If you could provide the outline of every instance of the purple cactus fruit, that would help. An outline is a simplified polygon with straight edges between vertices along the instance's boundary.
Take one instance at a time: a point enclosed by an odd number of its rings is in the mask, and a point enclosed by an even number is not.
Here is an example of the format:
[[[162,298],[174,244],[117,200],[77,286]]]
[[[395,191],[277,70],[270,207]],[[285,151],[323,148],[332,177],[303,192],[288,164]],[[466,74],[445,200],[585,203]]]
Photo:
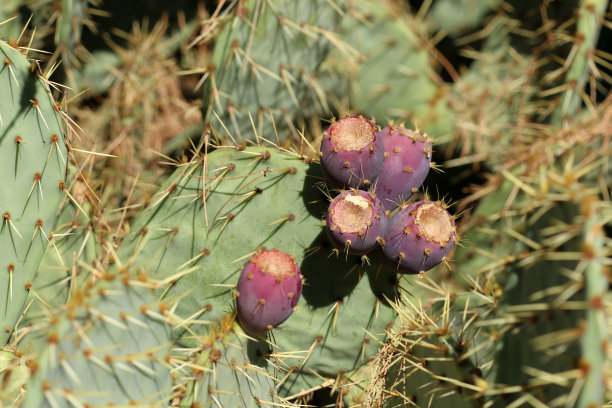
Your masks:
[[[328,128],[321,144],[321,165],[326,179],[330,187],[339,188],[358,188],[369,185],[379,173],[383,165],[384,157],[384,145],[377,126],[375,123],[360,116],[350,116],[333,122]]]
[[[362,255],[372,251],[385,235],[387,224],[387,217],[379,201],[373,194],[359,190],[349,190],[343,192],[333,199],[329,207],[325,224],[328,236],[333,245],[340,250],[346,250],[349,254]]]
[[[407,199],[421,186],[429,171],[431,163],[432,144],[424,133],[408,129],[401,125],[397,126],[389,125],[382,130],[381,134],[385,147],[385,158],[383,166],[375,181],[376,194],[385,209],[391,211]]]
[[[390,269],[403,273],[414,274],[424,272],[445,260],[456,240],[454,217],[450,215],[441,202],[421,201],[401,208],[390,218],[387,232],[382,250],[379,254],[379,259],[383,265]]]
[[[299,267],[293,257],[276,249],[267,250],[263,249],[257,252],[242,269],[237,288],[237,314],[240,323],[245,332],[254,335],[260,334],[281,324],[293,313],[301,294],[302,286],[302,278]]]

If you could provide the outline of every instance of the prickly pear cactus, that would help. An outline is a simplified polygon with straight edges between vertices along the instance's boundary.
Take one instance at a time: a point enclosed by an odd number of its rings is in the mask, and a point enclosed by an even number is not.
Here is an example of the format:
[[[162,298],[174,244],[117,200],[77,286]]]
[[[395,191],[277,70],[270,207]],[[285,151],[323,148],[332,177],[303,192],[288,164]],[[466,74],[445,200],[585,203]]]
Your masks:
[[[32,285],[31,291],[35,296],[23,320],[24,326],[28,324],[36,324],[39,319],[45,319],[48,310],[65,305],[74,293],[76,289],[85,285],[88,280],[93,281],[97,279],[91,268],[102,268],[101,258],[104,251],[104,242],[95,228],[97,215],[95,209],[98,202],[94,198],[77,166],[71,164],[68,168],[68,177],[66,183],[65,196],[58,209],[56,227],[50,235],[50,242],[47,247]]]
[[[255,335],[261,334],[278,326],[286,320],[294,311],[301,295],[302,285],[302,276],[293,257],[281,251],[271,249],[257,252],[243,268],[237,285],[236,298],[236,311],[241,327],[248,333]]]
[[[358,112],[376,117],[379,121],[391,119],[415,123],[425,128],[432,134],[444,134],[449,130],[448,109],[439,96],[440,89],[435,80],[434,67],[435,60],[432,56],[430,44],[424,39],[426,23],[406,12],[404,5],[398,2],[367,0],[350,3],[349,10],[342,19],[340,32],[343,43],[330,54],[329,62],[341,74],[339,78],[349,78],[350,107]],[[338,80],[331,86],[337,86]]]
[[[348,116],[337,121],[333,120],[322,140],[320,150],[321,164],[328,185],[337,188],[368,188],[380,172],[385,158],[385,147],[378,127],[374,122],[359,116]]]
[[[442,262],[447,260],[447,255],[454,245],[457,239],[455,231],[454,217],[444,207],[442,202],[420,201],[409,205],[400,207],[389,219],[389,227],[384,237],[384,244],[379,258],[383,264],[392,270],[396,270],[401,273],[417,274],[425,272]]]
[[[5,347],[0,350],[0,382],[3,386],[0,390],[0,403],[4,406],[16,406],[23,401],[24,388],[23,386],[27,381],[30,375],[28,364],[32,363],[16,349],[9,347]]]
[[[339,22],[341,7],[332,7],[324,0],[301,2],[285,0],[247,2],[236,7],[217,39],[209,70],[203,97],[206,115],[214,126],[227,137],[227,132],[236,140],[253,137],[253,129],[260,135],[274,139],[275,132],[281,141],[287,139],[300,140],[298,130],[302,130],[312,115],[329,115],[330,107],[321,80],[324,70],[324,62],[333,43],[337,38],[335,31]]]
[[[92,23],[88,15],[89,0],[63,0],[57,22],[57,27],[55,31],[55,42],[62,51],[66,52],[66,56],[80,46],[81,38],[84,22]],[[76,61],[71,61],[69,57],[67,63],[72,64]]]
[[[391,211],[412,196],[421,186],[430,170],[432,153],[432,141],[422,132],[410,130],[401,125],[397,126],[390,125],[382,129],[381,134],[385,147],[385,159],[380,173],[374,181],[377,195],[385,210]]]
[[[349,190],[341,193],[333,199],[329,206],[325,222],[325,229],[330,241],[338,251],[358,255],[364,255],[371,252],[382,243],[387,227],[387,217],[381,203],[375,195],[361,190]]]
[[[277,381],[270,369],[273,363],[268,361],[270,354],[270,345],[263,341],[256,341],[249,337],[238,327],[234,325],[234,319],[232,315],[228,315],[210,328],[210,334],[201,346],[201,351],[194,361],[193,373],[185,382],[183,386],[184,392],[180,400],[180,407],[189,407],[199,404],[206,405],[212,402],[220,406],[239,406],[244,407],[273,405],[292,406],[277,395],[275,391]]]
[[[0,8],[0,36],[4,39],[11,39],[16,40],[21,30],[21,26],[22,22],[20,16],[19,10],[20,0],[8,0],[1,3]]]
[[[0,161],[0,171],[4,176],[0,188],[0,210],[2,214],[0,233],[0,256],[3,272],[0,276],[1,298],[3,312],[0,316],[0,343],[4,344],[9,340],[22,311],[39,264],[49,241],[49,234],[54,228],[57,206],[64,195],[67,152],[65,143],[62,116],[50,93],[48,81],[43,77],[37,65],[28,61],[20,51],[0,41],[0,56],[2,60],[0,71],[0,92],[3,96],[0,102],[0,154],[4,157]]]
[[[198,347],[209,335],[210,325],[232,312],[234,292],[242,267],[260,247],[275,248],[293,255],[304,277],[303,291],[296,310],[291,317],[271,334],[271,355],[276,362],[278,395],[287,396],[321,384],[321,376],[336,376],[340,370],[351,370],[365,362],[365,358],[375,352],[377,346],[368,333],[380,335],[393,319],[394,312],[385,299],[394,299],[396,275],[375,265],[363,265],[359,257],[335,256],[323,230],[322,221],[330,200],[315,186],[323,180],[320,167],[317,163],[306,164],[304,158],[275,148],[220,148],[209,154],[196,156],[193,161],[178,168],[167,184],[152,200],[151,206],[136,219],[119,252],[131,267],[159,281],[159,295],[170,304],[173,318],[183,332],[178,341],[190,347]]]
[[[480,364],[490,358],[475,340],[480,329],[470,326],[480,313],[486,311],[486,300],[475,294],[463,294],[459,296],[430,297],[425,304],[416,304],[408,300],[405,307],[400,311],[395,327],[389,331],[389,337],[382,346],[372,365],[369,381],[362,385],[364,393],[353,395],[370,407],[415,406],[421,407],[432,406],[443,408],[448,407],[478,407],[483,405],[483,393],[487,390]]]
[[[472,290],[491,300],[491,306],[484,320],[475,322],[479,327],[488,328],[496,343],[488,346],[493,363],[487,369],[484,376],[488,390],[483,395],[492,406],[520,405],[525,403],[551,405],[561,400],[571,406],[600,406],[605,400],[607,355],[605,349],[608,336],[606,308],[609,303],[608,281],[604,276],[604,265],[610,261],[606,258],[602,237],[605,220],[601,210],[609,207],[609,193],[602,188],[610,155],[608,125],[599,125],[600,120],[606,123],[610,110],[606,106],[600,118],[592,117],[588,131],[581,131],[583,124],[558,133],[553,132],[542,142],[541,151],[546,152],[570,134],[577,135],[555,160],[539,151],[533,154],[542,157],[537,172],[532,174],[525,164],[510,170],[501,169],[499,178],[494,177],[481,189],[488,192],[465,225],[468,229],[465,238],[474,245],[458,248],[455,259],[467,282],[472,282]]]
[[[431,4],[431,8],[428,20],[433,27],[431,28],[439,30],[441,29],[453,36],[459,36],[467,31],[478,27],[483,22],[483,18],[501,5],[503,0],[492,0],[484,2],[476,0],[437,0]]]
[[[31,367],[32,375],[27,385],[28,391],[24,407],[67,407],[105,404],[128,405],[167,406],[172,397],[171,363],[169,357],[171,345],[170,326],[163,315],[164,305],[154,298],[144,279],[134,280],[125,272],[117,275],[106,274],[97,284],[88,284],[76,291],[69,304],[51,312],[48,318],[49,324],[31,334],[41,338],[38,342],[45,345],[37,350],[36,366]]]

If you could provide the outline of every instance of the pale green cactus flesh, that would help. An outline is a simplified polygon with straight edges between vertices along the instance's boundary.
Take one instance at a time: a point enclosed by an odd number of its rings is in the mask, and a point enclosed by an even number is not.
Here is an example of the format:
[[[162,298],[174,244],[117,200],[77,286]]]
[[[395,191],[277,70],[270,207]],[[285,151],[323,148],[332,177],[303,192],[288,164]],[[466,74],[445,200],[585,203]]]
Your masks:
[[[35,332],[31,335],[40,338],[37,343],[46,345],[37,350],[37,364],[27,385],[28,391],[24,407],[65,407],[103,405],[107,404],[149,406],[167,406],[172,397],[172,382],[171,365],[168,358],[172,344],[170,332],[171,328],[160,312],[160,304],[142,281],[131,281],[127,273],[117,276],[108,276],[95,285],[89,284],[75,292],[71,302],[64,307],[51,311],[47,319],[50,323],[43,329]]]
[[[25,304],[29,289],[49,240],[49,234],[54,228],[56,212],[59,202],[63,197],[67,155],[62,117],[57,104],[52,99],[48,83],[40,75],[40,70],[36,64],[28,61],[21,52],[4,42],[0,42],[0,56],[2,63],[0,70],[0,89],[3,96],[0,100],[0,171],[3,175],[0,185],[0,210],[2,217],[0,231],[0,257],[2,261],[0,277],[1,298],[0,313],[0,343],[4,344],[9,340]]]
[[[340,19],[341,6],[334,8],[325,0],[316,0],[305,2],[281,1],[250,2],[233,10],[234,15],[223,21],[224,27],[217,40],[203,97],[206,115],[217,130],[227,136],[226,128],[234,139],[253,138],[253,127],[261,135],[274,138],[276,132],[280,140],[290,139],[299,140],[298,131],[303,130],[311,117],[329,116],[331,109],[321,82],[325,70],[324,63],[337,37],[335,33]]]

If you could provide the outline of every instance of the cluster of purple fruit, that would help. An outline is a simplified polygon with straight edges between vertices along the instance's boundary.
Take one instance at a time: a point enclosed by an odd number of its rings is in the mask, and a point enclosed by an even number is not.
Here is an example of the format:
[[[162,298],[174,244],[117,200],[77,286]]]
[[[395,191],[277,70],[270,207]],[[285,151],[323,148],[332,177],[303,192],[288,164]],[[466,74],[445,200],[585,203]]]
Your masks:
[[[413,274],[424,272],[443,261],[456,241],[454,218],[446,210],[441,202],[421,201],[407,205],[403,203],[421,186],[430,169],[432,145],[425,134],[399,126],[390,125],[380,130],[374,122],[357,116],[350,116],[332,123],[324,136],[321,146],[321,164],[328,186],[343,190],[330,204],[325,221],[325,226],[329,239],[337,249],[356,255],[365,255],[375,250],[381,264],[394,271]],[[267,250],[262,248],[243,267],[237,287],[237,316],[245,332],[254,335],[262,334],[285,321],[295,310],[302,290],[302,276],[294,257],[276,249]]]
[[[376,249],[377,258],[386,268],[403,273],[415,274],[424,272],[443,261],[454,244],[456,237],[453,217],[446,210],[441,202],[421,201],[408,205],[402,204],[421,186],[431,167],[432,144],[425,134],[402,126],[388,125],[380,131],[374,122],[359,116],[350,116],[331,123],[323,138],[321,146],[321,165],[329,187],[344,189],[330,204],[325,222],[326,230],[330,240],[337,249],[356,255],[364,255]]]

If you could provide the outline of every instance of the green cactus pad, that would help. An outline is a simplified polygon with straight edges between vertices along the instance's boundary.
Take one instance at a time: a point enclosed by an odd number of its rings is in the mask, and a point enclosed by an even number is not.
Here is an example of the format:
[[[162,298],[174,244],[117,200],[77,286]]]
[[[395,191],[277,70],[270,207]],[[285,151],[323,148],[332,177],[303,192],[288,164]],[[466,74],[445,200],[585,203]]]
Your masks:
[[[250,340],[239,327],[233,325],[233,316],[228,315],[225,327],[219,327],[212,331],[209,342],[202,345],[203,350],[194,361],[192,379],[187,381],[186,386],[188,391],[180,400],[180,407],[191,407],[198,403],[205,406],[211,403],[221,406],[235,407],[270,406],[281,402],[275,391],[275,379],[269,371],[271,364],[266,358],[269,353],[269,345],[262,341],[258,342]]]
[[[591,157],[604,153],[595,137],[566,154],[570,157],[555,158],[555,163],[566,161],[562,170],[567,178],[559,178],[553,165],[545,168],[539,178],[526,176],[516,168],[511,171],[502,170],[504,179],[482,200],[467,225],[471,230],[464,235],[473,245],[457,250],[457,262],[469,280],[492,296],[495,306],[485,319],[477,323],[480,327],[497,327],[491,365],[488,375],[489,389],[485,396],[491,406],[519,405],[526,402],[553,406],[559,401],[572,406],[601,405],[605,399],[602,362],[605,358],[604,347],[607,329],[603,313],[608,283],[603,275],[602,222],[597,211],[604,204],[586,183],[592,181],[591,171],[573,179],[580,169],[569,167],[579,155],[584,154],[590,167],[600,165]]]
[[[592,307],[586,310],[586,330],[580,342],[582,357],[588,367],[588,374],[578,402],[578,408],[587,407],[599,404],[608,399],[604,391],[606,387],[604,370],[606,358],[606,345],[610,335],[610,327],[600,323],[606,319],[606,312],[598,305],[605,304],[606,295],[608,295],[609,279],[606,275],[604,265],[606,259],[605,252],[603,222],[602,214],[598,208],[599,203],[596,197],[588,197],[582,201],[582,212],[586,220],[583,233],[583,247],[586,256],[584,260],[587,264],[585,268],[585,297]]]
[[[358,51],[358,57],[348,63],[346,57],[338,49],[334,49],[330,56],[330,61],[342,75],[351,78],[350,101],[352,108],[376,118],[380,121],[392,119],[403,121],[415,121],[431,134],[440,134],[448,131],[450,115],[438,94],[439,88],[433,79],[432,60],[425,46],[426,42],[419,38],[421,26],[399,6],[393,7],[375,0],[354,2],[350,13],[346,14],[342,21],[342,39]]]
[[[551,248],[543,247],[544,251],[551,251],[549,256],[540,257],[535,253],[509,265],[503,273],[507,276],[500,302],[499,316],[503,316],[509,323],[498,343],[495,357],[495,382],[501,384],[500,388],[520,385],[522,389],[500,396],[492,396],[497,406],[506,406],[512,402],[524,399],[530,395],[542,403],[552,405],[556,399],[570,400],[575,398],[571,391],[575,380],[566,375],[584,362],[589,365],[594,362],[586,360],[591,354],[580,348],[580,342],[601,344],[600,330],[592,320],[592,330],[583,332],[590,306],[585,301],[584,278],[578,279],[568,273],[581,269],[578,262],[580,254],[579,249],[582,244],[579,238],[571,238],[557,246],[555,238],[549,234],[560,226],[560,220],[574,220],[579,215],[578,206],[571,202],[561,202],[544,212],[541,218],[530,224],[524,235],[532,242],[547,244],[552,243]],[[541,381],[541,373],[549,373],[564,378],[564,381]],[[602,400],[601,385],[596,394],[590,395],[585,399]],[[602,281],[592,283],[601,290]],[[601,350],[593,349],[593,355],[601,354]],[[550,250],[557,247],[558,255]],[[566,225],[566,231],[571,229],[570,225]]]
[[[324,67],[322,66],[336,37],[335,30],[340,18],[338,11],[325,0],[298,2],[287,0],[243,3],[234,11],[235,15],[223,22],[225,26],[216,40],[210,75],[206,82],[203,99],[206,115],[217,128],[222,129],[217,117],[225,124],[229,124],[228,129],[235,139],[252,138],[253,130],[249,115],[258,134],[274,135],[277,130],[280,141],[290,137],[299,140],[297,129],[302,129],[306,119],[313,115],[329,115],[330,109],[320,82]]]
[[[481,293],[471,292],[452,293],[452,289],[438,285],[439,280],[426,278],[408,290],[402,299],[397,321],[388,332],[388,338],[371,365],[368,383],[364,381],[356,387],[364,391],[351,390],[352,400],[367,401],[366,406],[380,406],[391,407],[404,405],[447,407],[477,407],[482,405],[484,394],[488,388],[487,380],[489,368],[487,362],[491,359],[496,325],[480,327],[479,322],[493,310],[491,299]]]
[[[57,46],[68,52],[73,52],[76,46],[80,46],[81,37],[84,20],[89,20],[88,22],[93,24],[87,14],[88,12],[89,0],[63,0],[61,6],[55,33],[55,41]],[[72,63],[68,57],[68,64]],[[56,12],[59,10],[53,10]]]
[[[489,0],[485,1],[473,0],[438,0],[432,4],[428,16],[435,30],[443,30],[456,37],[482,26],[484,18],[490,13],[502,4],[502,0]]]
[[[56,211],[63,194],[67,154],[61,115],[49,92],[48,83],[39,76],[39,68],[28,60],[16,49],[0,41],[0,92],[3,96],[0,102],[0,172],[2,179],[0,186],[0,213],[2,217],[0,231],[0,271],[0,344],[6,344],[24,307],[28,291],[49,240],[49,234],[54,228]]]
[[[57,224],[53,234],[52,240],[47,247],[32,285],[31,291],[36,295],[24,318],[23,325],[34,324],[46,315],[46,310],[62,306],[67,302],[71,294],[88,280],[96,279],[88,267],[100,267],[97,261],[101,258],[102,250],[102,243],[92,220],[88,215],[92,206],[85,198],[88,191],[84,183],[78,180],[76,176],[76,166],[70,165],[71,181],[67,183],[66,190],[76,201],[66,198],[60,205],[57,216]],[[81,202],[78,206],[74,202]]]
[[[159,294],[170,304],[178,326],[187,329],[180,340],[185,344],[195,347],[202,342],[211,325],[233,310],[234,292],[242,266],[259,247],[275,248],[294,255],[306,280],[296,313],[272,333],[272,341],[278,345],[273,354],[278,359],[279,379],[291,373],[282,383],[278,394],[286,396],[322,382],[312,373],[335,377],[339,370],[349,371],[364,363],[366,358],[376,351],[376,344],[365,331],[380,336],[394,317],[394,310],[385,304],[384,297],[393,298],[396,276],[375,265],[363,267],[359,258],[333,254],[322,227],[322,220],[329,200],[315,185],[322,180],[320,165],[306,163],[297,155],[270,148],[259,147],[246,149],[222,148],[179,167],[166,185],[152,200],[151,207],[135,220],[131,232],[123,241],[119,253],[131,267],[160,282]]]
[[[155,298],[144,281],[131,282],[126,273],[119,276],[106,275],[95,285],[89,284],[77,291],[68,305],[53,312],[45,331],[30,334],[34,337],[38,334],[47,345],[39,353],[36,369],[27,385],[28,391],[24,407],[55,407],[96,406],[108,404],[146,406],[167,406],[172,397],[171,365],[169,355],[172,344],[170,328],[163,315],[163,306]]]
[[[19,12],[20,0],[5,0],[0,6],[0,38],[7,40],[14,39],[18,37],[21,30],[22,21]]]

